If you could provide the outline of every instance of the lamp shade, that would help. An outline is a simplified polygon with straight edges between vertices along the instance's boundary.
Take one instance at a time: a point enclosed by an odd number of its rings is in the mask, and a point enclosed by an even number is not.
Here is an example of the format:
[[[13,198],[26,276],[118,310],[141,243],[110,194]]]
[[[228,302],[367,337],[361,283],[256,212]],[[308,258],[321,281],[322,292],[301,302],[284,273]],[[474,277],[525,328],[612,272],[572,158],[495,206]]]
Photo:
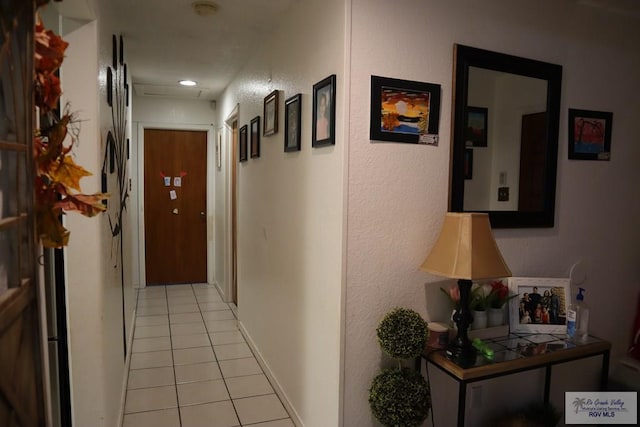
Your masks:
[[[487,213],[447,213],[445,217],[441,232],[434,246],[420,268],[423,271],[450,278],[476,280],[511,276],[511,272],[505,262],[494,239]]]

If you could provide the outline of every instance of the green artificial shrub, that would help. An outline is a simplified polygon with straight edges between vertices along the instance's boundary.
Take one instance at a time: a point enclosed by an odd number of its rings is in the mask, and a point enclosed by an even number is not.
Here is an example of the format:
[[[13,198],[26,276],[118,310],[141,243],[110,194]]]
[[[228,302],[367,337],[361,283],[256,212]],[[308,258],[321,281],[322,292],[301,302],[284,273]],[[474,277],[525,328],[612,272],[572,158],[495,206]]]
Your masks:
[[[419,314],[413,310],[402,308],[395,308],[387,314],[380,323],[377,329],[378,342],[385,353],[396,359],[405,359],[418,357],[423,351],[427,337],[427,327],[425,322]]]
[[[430,403],[429,387],[423,376],[418,372],[409,368],[392,368],[383,371],[375,377],[369,391],[369,403],[373,414],[385,427],[411,427],[418,426],[425,420],[429,413]]]

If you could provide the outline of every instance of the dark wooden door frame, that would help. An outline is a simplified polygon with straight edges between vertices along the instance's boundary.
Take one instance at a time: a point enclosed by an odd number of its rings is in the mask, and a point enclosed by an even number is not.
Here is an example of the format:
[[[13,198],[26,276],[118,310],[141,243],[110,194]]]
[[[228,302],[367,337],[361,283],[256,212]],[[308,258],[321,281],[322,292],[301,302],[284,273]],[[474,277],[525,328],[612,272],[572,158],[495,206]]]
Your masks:
[[[215,165],[213,156],[215,152],[213,134],[213,126],[209,125],[198,125],[144,122],[139,122],[137,132],[137,156],[136,187],[138,191],[138,207],[136,214],[138,221],[138,232],[137,241],[137,245],[138,265],[138,273],[139,287],[146,288],[146,273],[144,211],[144,129],[157,129],[199,131],[207,131],[207,192],[206,196],[207,212],[207,230],[211,229],[211,213],[215,210],[213,205],[214,171]],[[212,259],[213,251],[211,247],[212,242],[207,240],[207,266],[213,265]],[[213,274],[212,269],[207,268],[207,282],[210,283]]]

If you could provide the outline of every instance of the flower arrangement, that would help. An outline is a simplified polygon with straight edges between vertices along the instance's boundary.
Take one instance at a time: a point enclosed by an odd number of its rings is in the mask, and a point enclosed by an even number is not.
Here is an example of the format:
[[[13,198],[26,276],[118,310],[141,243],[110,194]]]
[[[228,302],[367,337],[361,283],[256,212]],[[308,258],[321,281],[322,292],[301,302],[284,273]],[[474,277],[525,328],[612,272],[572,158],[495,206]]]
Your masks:
[[[488,284],[474,283],[471,290],[470,299],[470,309],[478,311],[486,311],[491,305],[492,295],[491,293],[492,289]]]
[[[62,226],[62,213],[76,211],[86,216],[91,217],[106,209],[102,202],[109,196],[101,193],[90,195],[80,193],[80,179],[92,174],[73,161],[72,149],[78,138],[77,119],[66,106],[62,117],[58,118],[54,112],[62,92],[59,79],[56,75],[56,70],[61,66],[68,43],[51,31],[46,29],[38,18],[35,30],[35,78],[34,83],[35,103],[44,117],[44,125],[35,131],[34,150],[34,159],[36,166],[35,191],[37,232],[44,247],[57,248],[68,245],[69,231]]]
[[[509,296],[509,290],[507,286],[503,284],[502,280],[497,280],[489,283],[491,290],[489,295],[491,308],[501,308],[510,300],[518,296],[516,294]]]
[[[460,298],[460,293],[459,288],[457,285],[453,285],[447,290],[446,290],[441,287],[440,290],[446,295],[449,300],[451,307],[453,310],[457,310],[459,306]]]

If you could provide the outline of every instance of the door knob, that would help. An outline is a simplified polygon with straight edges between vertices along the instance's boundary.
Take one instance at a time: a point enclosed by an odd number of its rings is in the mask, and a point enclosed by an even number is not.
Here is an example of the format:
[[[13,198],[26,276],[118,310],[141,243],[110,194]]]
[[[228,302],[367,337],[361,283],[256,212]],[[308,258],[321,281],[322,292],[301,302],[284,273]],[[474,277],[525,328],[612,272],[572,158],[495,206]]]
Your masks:
[[[204,217],[206,215],[204,211],[201,211],[200,214],[200,216]]]

